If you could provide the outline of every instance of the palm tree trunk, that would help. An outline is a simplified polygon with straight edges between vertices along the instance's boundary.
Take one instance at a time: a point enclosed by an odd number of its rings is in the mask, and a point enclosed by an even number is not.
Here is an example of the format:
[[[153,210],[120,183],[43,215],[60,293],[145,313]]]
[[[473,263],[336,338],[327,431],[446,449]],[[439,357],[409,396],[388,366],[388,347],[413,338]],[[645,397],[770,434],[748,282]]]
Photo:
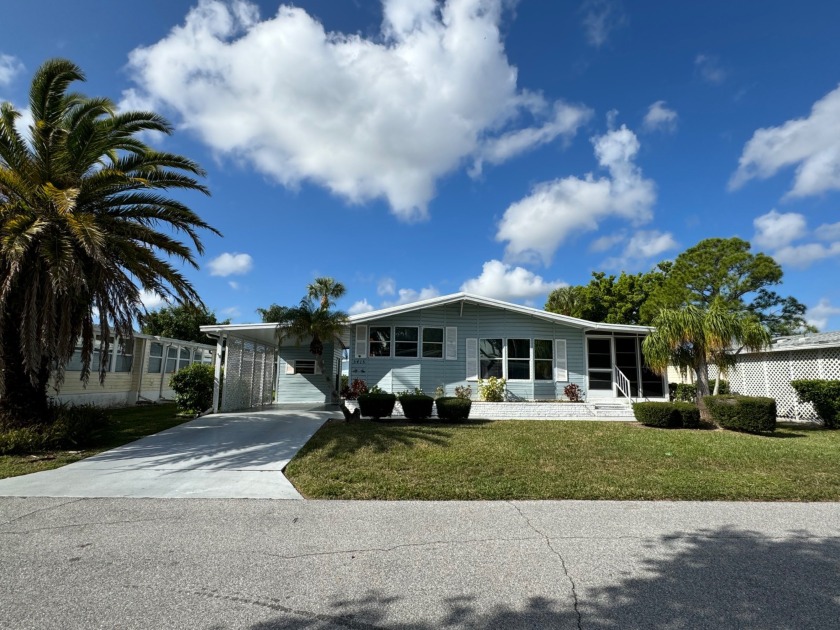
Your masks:
[[[701,420],[710,423],[715,424],[706,404],[705,398],[710,395],[708,371],[708,364],[704,356],[701,355],[698,360],[698,364],[695,369],[696,377],[696,398]]]
[[[326,372],[322,354],[315,354],[315,359],[318,366],[329,386],[330,389],[331,403],[338,403],[346,422],[352,421],[360,419],[360,412],[358,409],[352,412],[349,409],[341,398],[339,393],[335,387],[331,375]]]
[[[15,318],[7,312],[3,317],[4,342],[0,344],[0,364],[2,371],[0,378],[0,423],[13,427],[22,427],[49,421],[49,408],[47,390],[50,376],[49,363],[43,360],[34,383],[24,367],[23,355],[18,344],[18,334],[19,326],[15,326]]]

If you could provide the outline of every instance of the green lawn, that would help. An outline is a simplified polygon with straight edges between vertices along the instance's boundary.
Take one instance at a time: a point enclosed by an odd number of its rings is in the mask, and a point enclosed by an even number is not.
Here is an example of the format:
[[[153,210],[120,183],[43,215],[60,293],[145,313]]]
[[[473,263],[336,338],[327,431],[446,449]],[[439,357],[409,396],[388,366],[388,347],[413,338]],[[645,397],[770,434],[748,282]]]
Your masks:
[[[190,419],[176,416],[177,410],[174,404],[138,406],[112,410],[110,424],[98,432],[87,449],[80,451],[61,451],[28,455],[0,455],[0,478],[16,476],[60,467],[163,430],[182,423]]]
[[[301,493],[310,498],[351,499],[421,499],[428,500],[481,499],[625,499],[840,501],[840,431],[827,431],[812,427],[782,426],[771,437],[725,431],[653,429],[630,423],[588,422],[501,421],[468,423],[462,425],[374,423],[329,424],[321,429],[284,471]]]

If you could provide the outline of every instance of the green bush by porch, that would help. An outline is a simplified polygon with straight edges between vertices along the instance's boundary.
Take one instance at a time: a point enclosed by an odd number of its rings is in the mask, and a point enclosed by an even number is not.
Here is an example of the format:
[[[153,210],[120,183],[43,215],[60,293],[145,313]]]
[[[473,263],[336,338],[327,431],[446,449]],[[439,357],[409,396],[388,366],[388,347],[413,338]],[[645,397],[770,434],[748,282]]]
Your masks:
[[[739,431],[758,433],[775,431],[776,425],[777,413],[776,402],[773,398],[762,397],[730,396],[711,396],[707,397],[706,403],[713,419],[723,428]]]

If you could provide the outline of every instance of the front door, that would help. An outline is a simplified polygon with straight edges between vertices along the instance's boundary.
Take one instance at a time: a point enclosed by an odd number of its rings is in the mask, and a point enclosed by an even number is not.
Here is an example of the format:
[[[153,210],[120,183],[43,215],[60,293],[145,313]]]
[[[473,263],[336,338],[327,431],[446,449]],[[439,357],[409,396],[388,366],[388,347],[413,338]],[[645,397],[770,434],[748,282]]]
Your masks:
[[[595,398],[614,397],[613,378],[613,346],[611,337],[605,337],[587,336],[587,358],[588,362],[587,373],[588,383],[587,398]]]

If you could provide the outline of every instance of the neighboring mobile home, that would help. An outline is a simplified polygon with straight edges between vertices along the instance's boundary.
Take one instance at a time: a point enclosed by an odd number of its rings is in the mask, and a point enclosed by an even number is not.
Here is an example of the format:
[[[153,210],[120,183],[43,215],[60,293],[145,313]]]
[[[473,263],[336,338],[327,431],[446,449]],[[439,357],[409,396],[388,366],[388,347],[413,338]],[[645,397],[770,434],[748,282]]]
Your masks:
[[[224,389],[217,407],[226,410],[274,402],[328,402],[330,391],[339,379],[343,346],[350,350],[349,377],[394,393],[419,388],[431,394],[440,386],[451,396],[457,386],[471,386],[476,397],[478,378],[505,377],[510,397],[515,400],[562,400],[566,385],[577,384],[587,401],[626,398],[664,399],[667,395],[667,381],[647,368],[641,355],[641,342],[651,329],[647,327],[591,322],[462,292],[352,316],[342,344],[325,345],[324,360],[326,374],[316,374],[317,367],[306,345],[286,343],[277,347],[274,324],[204,326],[201,330],[218,337],[217,358],[227,346],[226,355],[237,363],[233,367],[226,358]],[[253,385],[261,380],[249,366],[240,379],[242,356],[259,348],[263,355],[271,349],[278,356],[273,394],[264,384],[256,395]],[[259,359],[248,359],[248,365],[259,365]],[[217,360],[217,374],[222,374],[221,360]],[[235,402],[228,390],[237,391]],[[263,362],[260,375],[266,375]]]
[[[103,406],[116,406],[131,405],[141,401],[154,402],[174,400],[174,393],[169,382],[173,373],[192,363],[213,363],[214,346],[181,340],[135,333],[133,341],[112,339],[107,358],[107,375],[103,383],[99,384],[100,355],[98,334],[91,367],[91,375],[86,386],[81,380],[81,346],[77,348],[66,368],[65,380],[58,391],[53,383],[48,393],[58,401],[76,403],[92,403]]]

